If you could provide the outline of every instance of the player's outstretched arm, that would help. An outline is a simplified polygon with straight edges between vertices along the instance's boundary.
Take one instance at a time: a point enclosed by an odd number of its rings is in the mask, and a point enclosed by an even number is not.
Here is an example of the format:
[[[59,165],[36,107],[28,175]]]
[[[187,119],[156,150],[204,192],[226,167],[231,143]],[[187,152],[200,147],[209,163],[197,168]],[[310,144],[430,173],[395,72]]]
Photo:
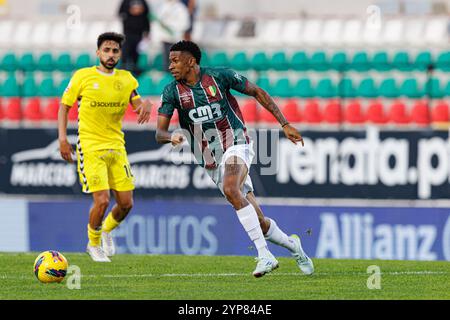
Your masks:
[[[244,93],[248,95],[255,97],[256,100],[275,117],[282,127],[284,132],[285,136],[295,144],[299,142],[304,145],[303,139],[299,132],[295,128],[291,126],[282,113],[270,95],[264,90],[258,86],[250,82],[249,81]]]
[[[142,124],[148,122],[150,118],[151,110],[153,105],[151,101],[148,99],[142,100],[141,98],[137,98],[137,99],[132,100],[132,106],[134,111],[139,115],[137,121],[138,124]]]
[[[72,163],[73,161],[72,157],[73,149],[69,142],[68,143],[67,134],[68,112],[69,112],[70,106],[65,105],[61,103],[58,113],[58,137],[61,157],[67,162]]]
[[[155,137],[157,142],[161,144],[170,143],[174,146],[181,144],[184,140],[184,136],[180,133],[175,132],[171,133],[168,131],[170,123],[170,118],[168,117],[159,115],[158,117],[157,124],[157,128]]]

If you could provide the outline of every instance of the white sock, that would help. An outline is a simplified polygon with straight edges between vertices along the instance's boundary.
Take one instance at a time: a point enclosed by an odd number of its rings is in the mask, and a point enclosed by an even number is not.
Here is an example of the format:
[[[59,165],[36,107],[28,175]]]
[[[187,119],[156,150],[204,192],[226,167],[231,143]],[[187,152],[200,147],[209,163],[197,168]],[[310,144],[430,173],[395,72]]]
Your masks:
[[[271,254],[267,247],[267,243],[262,232],[258,218],[257,214],[253,206],[250,204],[245,207],[236,211],[238,216],[239,220],[252,241],[253,241],[258,252],[258,256],[261,257],[266,256],[270,256]]]
[[[294,252],[295,248],[295,244],[294,243],[277,225],[274,220],[266,217],[266,218],[270,220],[270,226],[265,236],[266,239],[273,243],[281,246],[286,248],[292,252]]]

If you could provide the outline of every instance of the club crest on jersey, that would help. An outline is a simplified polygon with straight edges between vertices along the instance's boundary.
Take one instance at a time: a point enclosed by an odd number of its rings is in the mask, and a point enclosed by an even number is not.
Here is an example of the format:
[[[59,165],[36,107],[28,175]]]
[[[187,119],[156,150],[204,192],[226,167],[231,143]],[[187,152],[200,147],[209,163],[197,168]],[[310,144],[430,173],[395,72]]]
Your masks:
[[[200,106],[190,110],[188,114],[190,119],[195,123],[200,123],[209,121],[221,118],[222,117],[222,113],[220,109],[220,105],[216,103],[214,103],[211,105]]]
[[[217,93],[217,90],[215,86],[209,86],[208,88],[209,94],[210,92],[211,96],[215,97]]]
[[[120,91],[123,89],[123,83],[121,81],[117,80],[118,81],[115,81],[113,85],[115,90]]]

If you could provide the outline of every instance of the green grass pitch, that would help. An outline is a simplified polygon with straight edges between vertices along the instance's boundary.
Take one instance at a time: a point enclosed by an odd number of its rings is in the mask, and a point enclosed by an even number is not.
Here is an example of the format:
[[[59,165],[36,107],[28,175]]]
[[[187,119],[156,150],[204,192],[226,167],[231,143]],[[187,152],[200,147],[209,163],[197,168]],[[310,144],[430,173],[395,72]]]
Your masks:
[[[93,263],[87,254],[65,254],[70,264],[78,266],[81,271],[81,286],[79,290],[69,289],[66,284],[68,277],[60,284],[42,284],[34,277],[33,264],[38,253],[0,253],[0,299],[101,299],[214,300],[291,300],[318,299],[450,299],[450,262],[439,261],[433,262],[364,260],[313,259],[315,266],[315,274],[308,276],[301,274],[293,259],[286,257],[279,258],[280,268],[261,278],[254,278],[251,274],[256,264],[253,257],[238,256],[191,256],[169,255],[117,255],[112,258],[112,263]],[[380,289],[367,289],[368,278],[373,274],[366,273],[369,265],[377,265],[381,270]]]

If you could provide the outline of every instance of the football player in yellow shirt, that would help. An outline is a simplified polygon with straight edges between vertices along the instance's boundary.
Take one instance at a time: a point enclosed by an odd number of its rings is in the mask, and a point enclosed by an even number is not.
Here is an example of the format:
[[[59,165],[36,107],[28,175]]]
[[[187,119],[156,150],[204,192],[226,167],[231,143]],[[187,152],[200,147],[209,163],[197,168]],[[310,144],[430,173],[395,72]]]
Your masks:
[[[58,115],[58,125],[60,152],[63,159],[69,162],[73,161],[73,150],[67,139],[67,125],[69,109],[78,101],[78,139],[76,147],[78,172],[83,192],[93,194],[93,204],[90,210],[87,251],[93,260],[99,262],[110,262],[109,256],[115,255],[115,248],[110,232],[120,224],[130,211],[133,205],[134,178],[127,157],[122,129],[122,118],[130,102],[138,116],[138,124],[148,123],[152,105],[150,101],[141,99],[137,91],[138,82],[128,71],[115,68],[121,56],[121,51],[124,35],[109,32],[99,35],[97,42],[97,49],[96,53],[100,61],[100,65],[77,70],[72,77],[70,82],[63,95]],[[110,189],[114,196],[116,203],[104,221],[103,218],[110,202]]]

